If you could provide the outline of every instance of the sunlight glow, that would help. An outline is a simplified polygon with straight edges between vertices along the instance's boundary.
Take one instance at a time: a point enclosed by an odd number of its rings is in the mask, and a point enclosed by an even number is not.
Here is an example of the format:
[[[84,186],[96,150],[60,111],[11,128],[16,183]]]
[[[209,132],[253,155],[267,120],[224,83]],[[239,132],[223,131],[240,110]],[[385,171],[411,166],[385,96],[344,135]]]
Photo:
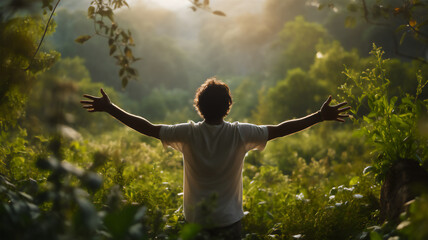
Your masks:
[[[137,4],[141,4],[141,3],[145,5],[159,6],[159,7],[171,10],[177,10],[185,8],[189,8],[191,5],[191,3],[189,1],[185,0],[128,0],[128,2],[131,6]]]

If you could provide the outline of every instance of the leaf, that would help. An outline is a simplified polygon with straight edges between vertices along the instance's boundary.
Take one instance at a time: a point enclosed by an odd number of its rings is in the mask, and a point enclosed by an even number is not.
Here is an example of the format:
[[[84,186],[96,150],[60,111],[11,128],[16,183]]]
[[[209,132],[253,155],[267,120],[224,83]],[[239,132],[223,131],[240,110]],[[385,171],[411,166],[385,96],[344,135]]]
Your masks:
[[[142,220],[145,216],[147,211],[147,208],[143,206],[144,207],[140,207],[137,211],[134,216],[134,221],[138,221],[137,222]]]
[[[106,8],[108,9],[100,10],[99,13],[100,15],[104,17],[104,16],[108,17],[111,21],[112,22],[114,22],[114,17],[113,10],[110,8]]]
[[[85,186],[94,191],[98,190],[101,187],[102,183],[103,182],[101,177],[97,174],[92,172],[86,172],[81,179]]]
[[[127,77],[123,77],[125,78],[122,78],[122,87],[125,88],[127,86],[128,82],[128,78]]]
[[[186,240],[193,239],[194,239],[197,234],[199,233],[202,228],[200,225],[192,223],[188,224],[186,224],[181,231],[180,235],[180,239]]]
[[[352,185],[350,186],[358,184],[360,180],[360,177],[356,176],[355,176],[350,180],[349,185]]]
[[[399,14],[402,10],[402,8],[396,7],[398,8],[394,8],[394,13],[395,15]]]
[[[363,174],[365,176],[367,175],[374,170],[373,166],[367,166],[365,169],[364,167]]]
[[[125,47],[124,52],[126,57],[130,58],[131,60],[133,58],[132,51],[129,49],[131,48]]]
[[[94,6],[90,6],[88,9],[88,14],[87,12],[88,18],[93,18],[94,13],[95,11],[95,7]]]
[[[111,27],[111,31],[115,31],[118,27],[119,26],[115,23],[112,23]]]
[[[404,32],[401,37],[400,40],[399,44],[400,43],[401,46],[403,42],[407,33],[408,32]]]
[[[92,37],[89,35],[84,35],[77,37],[75,40],[75,42],[82,44],[90,39]]]
[[[127,69],[126,67],[126,71],[131,75],[136,76],[137,74],[135,69],[133,68],[128,67]]]
[[[398,227],[395,229],[399,230],[403,230],[401,229],[405,228],[411,224],[411,222],[407,220],[406,220],[402,222],[397,226]]]
[[[128,42],[129,37],[124,31],[120,31],[122,32],[120,33],[123,39],[124,44],[125,43]]]
[[[50,158],[39,158],[36,162],[36,166],[41,169],[46,170],[53,170],[58,168],[59,167],[59,163],[57,159],[53,157],[48,157]]]
[[[215,10],[217,11],[213,11],[212,13],[219,16],[226,16],[226,14],[221,11]]]
[[[116,211],[110,212],[105,216],[104,220],[105,226],[110,234],[112,234],[112,235],[114,239],[125,239],[125,237],[128,232],[129,228],[133,225],[134,221],[134,217],[136,213],[139,209],[138,206],[132,205],[127,205],[122,208],[121,209]]]
[[[396,96],[395,96],[391,98],[390,101],[390,106],[393,107],[394,107],[396,102],[397,102],[398,97]]]
[[[110,56],[115,53],[116,49],[117,49],[116,45],[112,45],[110,46],[110,50],[109,54]]]
[[[370,240],[381,240],[383,239],[381,235],[378,233],[373,231],[371,232],[370,233]]]

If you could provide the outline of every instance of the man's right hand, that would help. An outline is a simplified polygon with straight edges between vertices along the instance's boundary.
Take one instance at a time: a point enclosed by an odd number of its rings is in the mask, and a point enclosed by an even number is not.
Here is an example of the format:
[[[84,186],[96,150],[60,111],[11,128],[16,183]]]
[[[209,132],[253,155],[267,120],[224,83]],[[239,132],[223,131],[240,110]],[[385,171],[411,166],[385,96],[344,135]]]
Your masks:
[[[346,121],[344,119],[349,117],[349,115],[347,114],[341,114],[349,110],[351,107],[347,106],[349,107],[340,108],[347,104],[347,102],[343,102],[336,105],[331,106],[330,103],[333,97],[329,96],[327,100],[325,101],[320,110],[321,118],[322,121],[327,120],[332,120],[342,122]]]
[[[83,104],[83,108],[87,109],[88,112],[107,112],[109,108],[110,108],[112,104],[109,98],[105,92],[101,88],[100,91],[102,95],[102,97],[97,97],[85,94],[84,97],[85,97],[91,100],[83,100],[79,101]]]

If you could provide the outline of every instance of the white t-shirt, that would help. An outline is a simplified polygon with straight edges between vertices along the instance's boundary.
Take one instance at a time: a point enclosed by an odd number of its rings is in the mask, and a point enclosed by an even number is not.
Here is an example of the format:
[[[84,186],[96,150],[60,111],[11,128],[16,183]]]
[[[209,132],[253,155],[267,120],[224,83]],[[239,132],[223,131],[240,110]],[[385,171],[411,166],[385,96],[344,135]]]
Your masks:
[[[183,153],[184,163],[184,197],[184,214],[187,221],[217,227],[226,226],[235,223],[243,217],[242,198],[242,177],[243,159],[248,151],[253,149],[264,150],[268,137],[268,131],[266,126],[258,126],[253,124],[224,122],[218,125],[210,125],[204,122],[192,122],[174,125],[163,125],[160,130],[160,138],[165,148],[169,146]]]

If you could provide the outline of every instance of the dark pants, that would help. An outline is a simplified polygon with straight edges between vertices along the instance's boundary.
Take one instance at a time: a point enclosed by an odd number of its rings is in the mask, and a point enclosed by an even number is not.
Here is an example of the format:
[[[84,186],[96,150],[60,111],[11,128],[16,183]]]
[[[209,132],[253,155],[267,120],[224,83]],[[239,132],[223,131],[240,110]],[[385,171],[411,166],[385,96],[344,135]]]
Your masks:
[[[196,238],[199,239],[203,239],[234,240],[241,240],[242,224],[240,219],[239,221],[227,226],[215,228],[207,229],[202,230],[201,238]]]

